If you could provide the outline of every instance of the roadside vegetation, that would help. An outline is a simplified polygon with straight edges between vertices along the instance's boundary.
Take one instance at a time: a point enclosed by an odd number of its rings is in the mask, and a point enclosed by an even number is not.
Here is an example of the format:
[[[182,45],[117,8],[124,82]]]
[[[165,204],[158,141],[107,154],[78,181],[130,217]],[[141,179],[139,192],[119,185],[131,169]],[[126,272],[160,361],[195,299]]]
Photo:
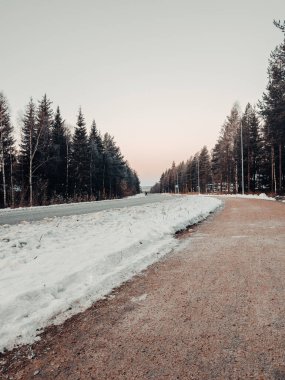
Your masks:
[[[205,193],[210,192],[235,193],[244,192],[249,193],[262,192],[274,194],[285,194],[285,177],[284,173],[285,167],[285,20],[283,23],[274,21],[275,26],[280,29],[284,36],[283,42],[274,49],[270,56],[268,68],[268,84],[256,106],[248,103],[243,113],[241,112],[238,103],[234,105],[222,126],[217,142],[210,153],[206,145],[198,152],[187,160],[182,162],[177,165],[173,162],[172,166],[163,172],[158,183],[152,187],[151,192],[200,192]]]
[[[102,136],[98,130],[94,119],[88,133],[81,107],[79,111],[75,128],[71,128],[63,121],[59,106],[54,113],[51,102],[45,94],[37,105],[31,98],[27,105],[23,116],[20,122],[21,134],[20,141],[16,144],[7,100],[3,93],[0,94],[0,207],[11,207],[41,205],[79,201],[119,198],[140,192],[140,183],[136,173],[124,158],[119,148],[110,134],[106,133]]]

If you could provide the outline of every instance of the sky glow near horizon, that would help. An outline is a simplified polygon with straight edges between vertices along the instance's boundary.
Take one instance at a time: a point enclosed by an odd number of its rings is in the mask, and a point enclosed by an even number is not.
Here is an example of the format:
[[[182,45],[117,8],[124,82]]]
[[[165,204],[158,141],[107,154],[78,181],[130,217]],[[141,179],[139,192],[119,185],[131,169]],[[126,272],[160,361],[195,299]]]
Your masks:
[[[159,180],[161,173],[170,166],[173,160],[177,163],[192,156],[205,145],[212,149],[218,137],[220,129],[234,102],[238,101],[243,111],[247,102],[256,103],[261,97],[267,82],[267,69],[270,52],[282,41],[282,33],[273,26],[272,21],[285,18],[285,1],[277,0],[262,2],[257,0],[239,1],[222,0],[197,2],[190,0],[83,0],[79,1],[69,0],[0,0],[0,32],[1,36],[0,87],[8,99],[15,128],[19,134],[19,118],[31,96],[37,101],[45,93],[53,102],[54,110],[59,104],[63,118],[68,124],[75,125],[79,106],[81,106],[89,130],[93,117],[101,133],[109,132],[114,138],[131,167],[138,172],[142,185],[150,185]]]

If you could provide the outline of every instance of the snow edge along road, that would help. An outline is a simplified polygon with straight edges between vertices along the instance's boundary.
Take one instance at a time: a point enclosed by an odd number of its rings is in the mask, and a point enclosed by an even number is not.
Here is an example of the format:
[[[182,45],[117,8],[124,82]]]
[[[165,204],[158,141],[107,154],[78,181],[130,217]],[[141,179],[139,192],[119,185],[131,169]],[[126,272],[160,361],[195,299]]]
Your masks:
[[[91,214],[48,219],[38,222],[3,227],[0,231],[0,297],[1,301],[0,312],[0,351],[13,348],[16,344],[31,343],[36,339],[40,329],[54,323],[61,323],[72,315],[84,310],[97,300],[105,296],[113,289],[140,272],[176,247],[179,243],[173,236],[176,231],[202,220],[222,204],[220,199],[195,196],[187,196],[165,200],[161,202],[121,209],[108,210]]]

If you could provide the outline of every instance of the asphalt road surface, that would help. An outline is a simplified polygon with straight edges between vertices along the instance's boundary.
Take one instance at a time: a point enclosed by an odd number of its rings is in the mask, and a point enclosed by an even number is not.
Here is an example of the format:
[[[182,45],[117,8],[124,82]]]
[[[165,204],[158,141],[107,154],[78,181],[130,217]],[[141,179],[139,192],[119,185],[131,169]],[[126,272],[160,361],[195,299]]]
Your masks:
[[[165,194],[148,194],[150,195],[139,197],[134,197],[112,200],[88,202],[77,203],[46,206],[27,208],[12,209],[0,210],[0,225],[9,224],[16,224],[25,221],[31,222],[41,220],[45,218],[57,216],[58,217],[74,215],[79,215],[97,212],[109,209],[117,208],[121,208],[142,205],[161,201],[170,198],[170,196]]]

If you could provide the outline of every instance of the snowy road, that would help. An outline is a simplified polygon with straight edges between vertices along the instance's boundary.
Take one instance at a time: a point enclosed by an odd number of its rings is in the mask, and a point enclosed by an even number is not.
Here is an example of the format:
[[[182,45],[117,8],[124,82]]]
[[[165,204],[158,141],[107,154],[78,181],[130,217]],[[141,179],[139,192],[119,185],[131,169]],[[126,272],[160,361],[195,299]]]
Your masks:
[[[136,196],[122,199],[110,200],[95,202],[89,202],[66,204],[28,208],[10,209],[0,210],[0,225],[9,224],[16,224],[27,220],[28,222],[41,220],[45,218],[66,216],[87,214],[101,211],[109,209],[122,208],[147,204],[161,201],[169,199],[170,195],[166,194],[151,194],[151,195],[139,197]]]

